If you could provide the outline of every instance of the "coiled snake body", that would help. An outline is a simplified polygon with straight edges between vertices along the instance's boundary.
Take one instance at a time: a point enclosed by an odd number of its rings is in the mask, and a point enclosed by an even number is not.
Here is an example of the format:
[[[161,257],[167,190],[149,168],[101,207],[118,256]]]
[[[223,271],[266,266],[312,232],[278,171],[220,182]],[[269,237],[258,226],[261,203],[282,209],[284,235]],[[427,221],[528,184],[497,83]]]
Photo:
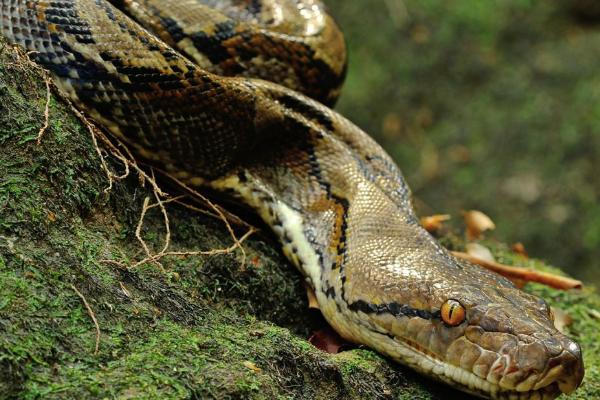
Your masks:
[[[324,316],[344,338],[364,344],[424,374],[481,397],[531,399],[549,399],[576,389],[584,376],[580,347],[554,328],[546,302],[516,289],[509,281],[479,267],[455,259],[421,228],[411,206],[410,192],[393,160],[365,133],[325,105],[335,102],[345,71],[344,39],[318,0],[115,0],[113,6],[105,0],[0,0],[0,34],[33,52],[33,59],[51,71],[60,90],[142,157],[191,184],[208,186],[234,196],[257,211],[280,239],[285,254],[299,269],[314,292]]]

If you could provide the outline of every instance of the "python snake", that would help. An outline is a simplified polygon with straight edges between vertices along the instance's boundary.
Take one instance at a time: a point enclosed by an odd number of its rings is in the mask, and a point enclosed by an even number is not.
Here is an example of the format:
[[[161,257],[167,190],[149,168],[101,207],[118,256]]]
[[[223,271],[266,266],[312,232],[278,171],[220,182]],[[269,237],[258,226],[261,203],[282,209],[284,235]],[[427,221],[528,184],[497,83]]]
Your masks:
[[[287,257],[299,269],[314,292],[324,317],[343,337],[368,346],[428,376],[484,398],[513,399],[548,399],[576,390],[584,375],[581,347],[555,329],[546,301],[516,289],[509,281],[479,267],[455,259],[420,226],[411,205],[410,192],[396,164],[366,133],[323,104],[333,105],[339,92],[346,66],[344,39],[333,21],[317,0],[114,0],[111,5],[105,0],[0,0],[0,33],[12,43],[22,45],[40,65],[51,71],[58,89],[144,159],[190,184],[208,187],[225,193],[252,207],[275,232]]]

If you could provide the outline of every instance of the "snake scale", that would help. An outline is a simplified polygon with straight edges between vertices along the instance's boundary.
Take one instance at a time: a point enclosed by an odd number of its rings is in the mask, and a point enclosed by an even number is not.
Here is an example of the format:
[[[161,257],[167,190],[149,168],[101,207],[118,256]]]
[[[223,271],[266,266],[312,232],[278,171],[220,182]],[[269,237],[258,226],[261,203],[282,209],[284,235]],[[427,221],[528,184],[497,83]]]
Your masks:
[[[481,397],[503,399],[550,399],[575,390],[582,381],[584,370],[580,346],[555,329],[547,302],[515,288],[507,279],[453,257],[420,226],[412,208],[409,189],[393,160],[363,131],[325,105],[334,104],[346,71],[345,42],[335,23],[317,0],[113,0],[0,0],[0,33],[12,43],[22,45],[38,63],[51,72],[59,89],[95,120],[128,145],[139,156],[190,184],[218,190],[253,208],[277,236],[287,257],[299,269],[314,292],[324,317],[343,337],[368,346],[425,375]]]

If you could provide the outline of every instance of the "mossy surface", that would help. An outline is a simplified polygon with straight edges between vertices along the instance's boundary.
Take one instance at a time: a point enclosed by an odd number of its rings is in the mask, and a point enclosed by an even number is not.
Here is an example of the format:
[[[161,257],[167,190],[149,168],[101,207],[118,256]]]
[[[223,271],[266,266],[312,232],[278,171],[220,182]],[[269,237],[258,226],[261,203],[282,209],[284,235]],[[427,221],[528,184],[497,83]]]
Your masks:
[[[51,99],[49,128],[39,146],[35,140],[43,121],[46,89],[39,72],[24,64],[12,49],[0,43],[0,399],[144,398],[177,399],[201,398],[310,399],[444,399],[465,396],[423,378],[364,348],[333,355],[316,350],[305,338],[324,323],[316,313],[308,309],[299,274],[281,257],[268,235],[256,235],[244,244],[248,262],[241,269],[241,252],[213,256],[163,259],[166,273],[151,264],[132,269],[121,268],[102,260],[132,261],[144,254],[134,235],[144,198],[153,194],[133,176],[104,193],[108,183],[89,134],[61,100]],[[597,334],[600,299],[590,290],[569,294],[531,285],[530,290],[536,291],[573,316],[572,333],[584,346],[588,374],[583,388],[570,398],[594,398],[600,396]],[[174,250],[206,250],[231,246],[231,238],[221,222],[169,203],[168,208]],[[153,249],[160,249],[165,235],[162,216],[156,207],[148,213],[142,234]],[[83,294],[95,314],[101,331],[98,354],[94,353],[96,332],[92,320],[74,287]],[[510,261],[511,253],[499,248],[498,257]],[[120,169],[119,164],[107,156],[111,168]]]

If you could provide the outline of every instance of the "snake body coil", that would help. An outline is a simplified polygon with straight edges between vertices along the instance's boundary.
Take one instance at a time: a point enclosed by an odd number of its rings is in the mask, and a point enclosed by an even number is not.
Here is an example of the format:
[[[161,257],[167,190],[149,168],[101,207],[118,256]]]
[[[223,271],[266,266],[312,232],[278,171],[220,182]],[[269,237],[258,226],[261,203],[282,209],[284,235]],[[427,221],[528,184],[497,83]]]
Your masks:
[[[344,338],[365,344],[424,374],[481,397],[516,399],[549,399],[576,389],[584,376],[580,347],[554,328],[546,302],[516,289],[509,281],[479,267],[455,259],[420,226],[412,208],[409,189],[394,162],[366,133],[324,105],[334,103],[346,69],[343,36],[317,0],[114,0],[114,6],[103,0],[0,0],[0,33],[13,43],[24,46],[38,63],[51,71],[60,90],[142,157],[191,184],[208,186],[234,196],[257,211],[280,239],[285,255],[297,266],[314,290],[324,316]]]

